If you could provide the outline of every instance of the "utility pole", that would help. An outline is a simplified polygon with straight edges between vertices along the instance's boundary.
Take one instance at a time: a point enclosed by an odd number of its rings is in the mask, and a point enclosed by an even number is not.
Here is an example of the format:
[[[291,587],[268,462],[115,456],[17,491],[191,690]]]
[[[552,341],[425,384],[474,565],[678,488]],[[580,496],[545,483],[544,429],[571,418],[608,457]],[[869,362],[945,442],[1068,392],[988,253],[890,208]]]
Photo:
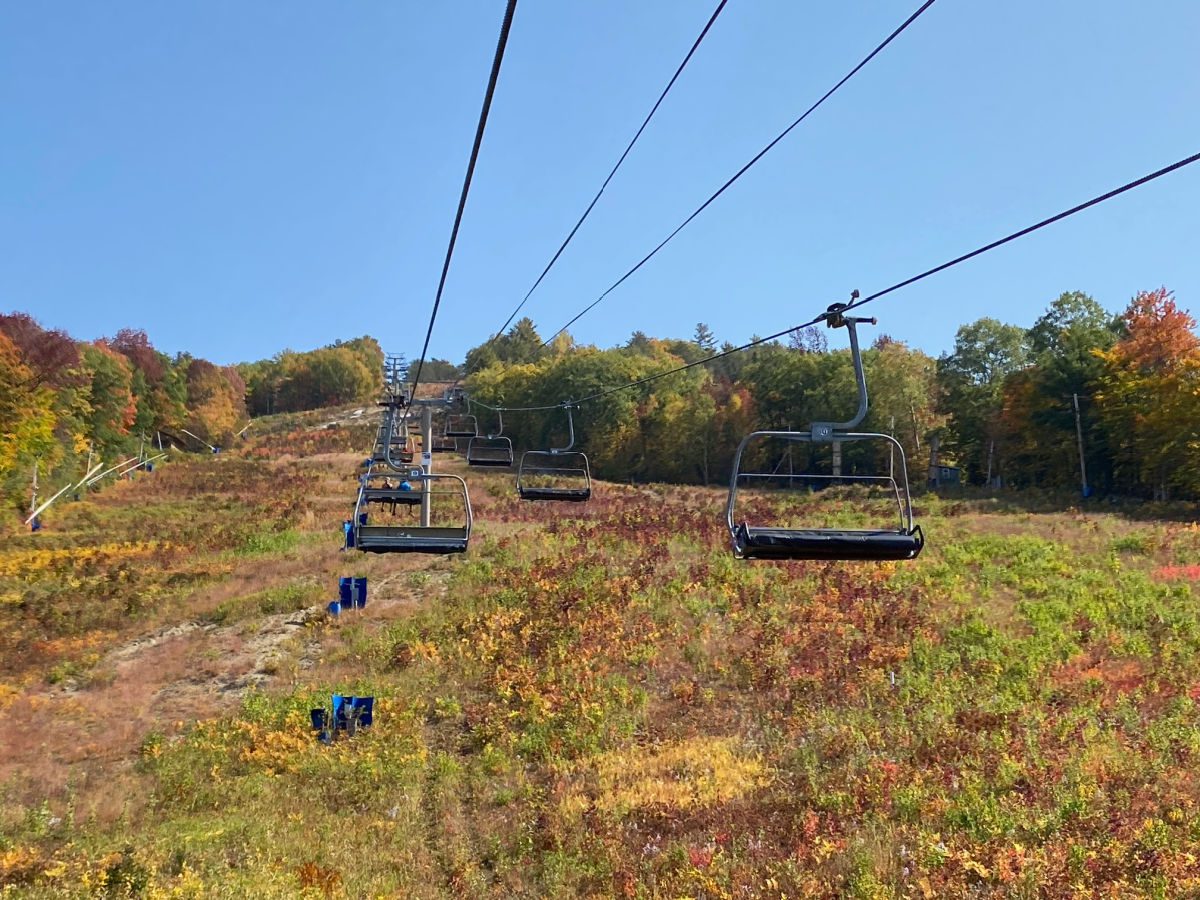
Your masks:
[[[993,438],[989,443],[989,448],[987,458],[987,465],[986,484],[989,489],[993,488],[992,480],[992,476],[994,452],[994,446],[995,442]]]
[[[1089,490],[1086,471],[1085,456],[1078,393],[1073,393],[1073,403],[1078,445],[1082,491],[1082,496],[1085,498],[1089,496]]]

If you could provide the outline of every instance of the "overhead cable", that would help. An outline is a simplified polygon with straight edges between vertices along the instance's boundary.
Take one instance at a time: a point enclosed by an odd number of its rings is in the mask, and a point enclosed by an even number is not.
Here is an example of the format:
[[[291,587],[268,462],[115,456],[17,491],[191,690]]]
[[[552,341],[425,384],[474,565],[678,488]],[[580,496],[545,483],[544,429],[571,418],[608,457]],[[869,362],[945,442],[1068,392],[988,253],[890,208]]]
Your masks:
[[[850,303],[840,309],[843,314],[1028,235],[1181,169],[1200,161],[1200,153],[1196,153],[1007,235]],[[735,347],[723,350],[701,359],[630,382],[601,390],[574,401],[574,405],[591,402],[621,391],[640,386],[697,367],[778,339],[792,332],[823,322],[829,313],[823,312],[809,321]],[[511,408],[505,411],[541,410],[547,407]]]
[[[500,70],[515,10],[517,0],[508,0],[501,28],[470,157],[455,217],[424,343],[413,381],[410,395],[415,399],[439,308],[472,180]]]
[[[565,331],[604,300],[607,296],[635,273],[678,235],[689,224],[799,125],[822,105],[932,6],[935,0],[926,0],[923,4],[832,87],[744,165],[653,249],[552,335],[543,342],[543,346],[548,346],[557,336]]]
[[[502,326],[487,340],[489,344],[504,333],[556,263],[587,218],[645,130],[649,123],[707,35],[728,1],[720,0],[704,27],[619,158],[584,211],[536,280]]]

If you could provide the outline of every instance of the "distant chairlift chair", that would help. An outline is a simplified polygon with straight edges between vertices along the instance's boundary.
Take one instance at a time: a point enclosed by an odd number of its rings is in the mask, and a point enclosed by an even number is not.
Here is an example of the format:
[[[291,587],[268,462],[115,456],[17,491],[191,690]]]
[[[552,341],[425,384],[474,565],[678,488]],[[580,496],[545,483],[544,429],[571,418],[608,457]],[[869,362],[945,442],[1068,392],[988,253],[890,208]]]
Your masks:
[[[727,506],[727,521],[736,558],[834,560],[907,560],[917,558],[924,545],[922,530],[914,522],[903,448],[891,435],[851,431],[861,423],[868,411],[868,398],[856,327],[860,323],[875,323],[875,318],[857,318],[842,314],[846,304],[834,304],[825,315],[827,326],[848,328],[859,398],[858,413],[849,421],[838,423],[815,422],[806,432],[772,431],[753,432],[741,441],[735,456]],[[887,487],[894,498],[899,520],[897,527],[864,529],[802,528],[751,525],[747,520],[738,521],[738,489],[755,479],[768,479],[768,484],[780,484],[769,479],[818,480],[826,485],[857,483]],[[744,467],[747,447],[753,442],[772,439],[817,444],[827,444],[869,441],[888,444],[896,462],[888,475],[795,475],[787,473],[746,471]],[[786,487],[795,482],[783,481]]]
[[[477,421],[475,415],[465,414],[459,415],[448,415],[443,435],[448,438],[476,438],[479,434]]]
[[[590,468],[587,457],[582,451],[574,451],[575,435],[573,425],[573,403],[567,402],[562,405],[567,414],[569,439],[566,447],[529,451],[522,454],[516,479],[518,495],[521,500],[542,501],[583,502],[591,498]]]
[[[408,427],[407,414],[402,421],[400,435],[392,437],[390,447],[392,455],[403,465],[409,465],[413,463],[416,455],[416,439],[410,432]]]
[[[511,439],[502,435],[503,429],[502,411],[497,410],[499,422],[497,432],[471,438],[467,446],[466,459],[469,466],[482,467],[512,467],[514,459],[513,447]]]

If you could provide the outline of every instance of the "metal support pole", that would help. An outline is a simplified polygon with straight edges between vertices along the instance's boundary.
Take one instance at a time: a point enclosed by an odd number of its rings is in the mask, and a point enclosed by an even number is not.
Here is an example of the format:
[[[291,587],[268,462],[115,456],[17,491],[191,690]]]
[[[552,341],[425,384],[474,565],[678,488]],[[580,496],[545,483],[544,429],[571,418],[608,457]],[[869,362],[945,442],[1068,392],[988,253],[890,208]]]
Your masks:
[[[1085,456],[1078,394],[1074,392],[1073,397],[1074,412],[1077,435],[1081,476],[1082,494],[1085,499],[1089,494],[1089,490],[1086,471]]]
[[[894,478],[894,445],[889,443],[889,478]],[[895,436],[895,417],[893,414],[890,418],[889,434],[893,437]]]
[[[423,472],[427,475],[432,473],[432,407],[427,404],[422,406],[422,454],[421,465]],[[429,527],[431,523],[431,482],[426,481],[423,487],[420,518],[422,527]]]

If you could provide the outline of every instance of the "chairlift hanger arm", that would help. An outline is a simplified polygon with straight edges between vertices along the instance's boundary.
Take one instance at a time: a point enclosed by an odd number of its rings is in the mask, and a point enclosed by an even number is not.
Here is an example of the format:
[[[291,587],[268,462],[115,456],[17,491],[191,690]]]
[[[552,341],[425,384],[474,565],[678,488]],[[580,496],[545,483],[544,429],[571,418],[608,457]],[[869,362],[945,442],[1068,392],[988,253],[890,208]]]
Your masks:
[[[561,448],[549,448],[550,454],[556,454],[569,452],[573,449],[575,442],[575,435],[573,423],[573,409],[575,405],[572,401],[566,401],[561,405],[567,415],[569,440],[566,446]]]
[[[857,330],[857,324],[877,324],[876,317],[861,317],[849,316],[844,313],[859,296],[859,292],[855,289],[851,294],[851,304],[836,303],[830,306],[822,317],[830,328],[845,327],[848,332],[858,394],[858,408],[856,414],[849,420],[842,422],[814,422],[812,426],[812,438],[814,442],[830,441],[836,438],[838,432],[847,431],[856,427],[865,419],[869,408],[869,401]]]
[[[503,409],[496,409],[498,424],[497,430],[493,433],[489,433],[487,437],[492,440],[499,438],[503,435],[504,431],[503,416]]]

